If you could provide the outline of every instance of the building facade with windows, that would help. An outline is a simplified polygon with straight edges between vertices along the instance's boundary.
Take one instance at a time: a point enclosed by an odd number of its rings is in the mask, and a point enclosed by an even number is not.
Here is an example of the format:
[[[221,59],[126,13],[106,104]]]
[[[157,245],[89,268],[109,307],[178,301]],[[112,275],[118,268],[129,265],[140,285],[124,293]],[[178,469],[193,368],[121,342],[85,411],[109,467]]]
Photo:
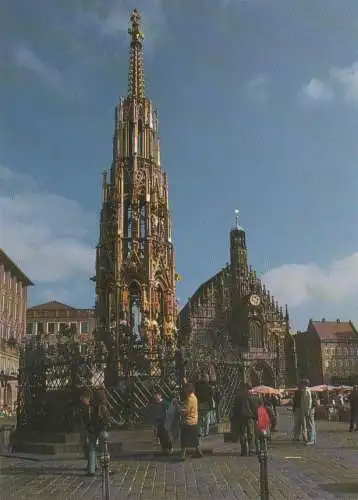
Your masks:
[[[16,399],[16,392],[17,376],[19,365],[19,354],[18,345],[20,345],[24,337],[26,329],[27,293],[28,287],[34,285],[31,281],[1,248],[0,250],[0,407],[7,406],[11,407]]]
[[[55,301],[51,301],[46,303],[40,304],[32,307],[27,310],[27,328],[26,326],[27,339],[38,337],[48,338],[48,342],[55,341],[58,336],[68,331],[75,335],[83,346],[93,338],[95,327],[95,311],[91,308],[78,308]]]
[[[306,331],[297,333],[295,337],[298,371],[301,376],[308,377],[313,385],[324,384],[352,384],[358,381],[358,333],[354,325],[351,321],[342,321],[338,319],[334,321],[321,320],[317,321],[310,320]]]

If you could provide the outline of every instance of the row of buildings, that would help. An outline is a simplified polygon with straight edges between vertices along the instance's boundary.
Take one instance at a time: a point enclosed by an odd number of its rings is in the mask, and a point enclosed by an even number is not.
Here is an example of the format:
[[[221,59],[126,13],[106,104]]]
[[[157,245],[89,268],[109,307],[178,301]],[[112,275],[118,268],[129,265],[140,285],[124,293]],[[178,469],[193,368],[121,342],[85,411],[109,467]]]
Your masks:
[[[16,400],[19,359],[19,347],[24,339],[38,336],[47,338],[49,343],[67,329],[76,335],[82,350],[86,350],[86,343],[93,337],[96,321],[94,308],[83,309],[53,301],[27,308],[28,288],[34,284],[10,258],[4,251],[0,249],[0,408],[7,405],[11,406]],[[328,321],[322,318],[321,322],[310,320],[306,332],[289,332],[293,342],[295,355],[293,369],[296,374],[307,376],[313,383],[352,384],[358,375],[358,332],[352,321]],[[192,328],[192,341],[201,344],[203,348],[208,346],[208,337],[214,346],[222,324],[212,321],[213,306],[210,301],[215,301],[215,292],[219,283],[224,286],[219,274],[201,286],[179,316],[184,335],[190,320]],[[256,373],[257,378],[251,382],[276,384],[283,383],[261,370],[261,377]],[[274,312],[284,321],[285,316],[273,305]],[[257,349],[260,349],[260,339],[255,339]],[[193,306],[189,313],[189,305]],[[197,310],[201,311],[200,318]]]
[[[95,314],[93,309],[81,309],[66,305],[59,302],[53,301],[28,308],[28,288],[35,285],[4,251],[0,248],[0,410],[4,407],[13,408],[17,398],[17,383],[19,364],[19,348],[25,340],[37,336],[46,337],[49,343],[55,340],[56,336],[68,330],[77,335],[82,350],[86,349],[86,342],[92,338],[95,326]]]
[[[162,166],[157,111],[145,92],[143,37],[140,15],[135,9],[131,16],[128,80],[128,93],[116,103],[112,162],[108,172],[104,173],[102,189],[103,194],[96,262],[96,309],[79,309],[54,301],[27,309],[27,288],[33,284],[4,252],[0,251],[0,362],[1,382],[0,405],[13,401],[18,367],[18,345],[22,343],[25,333],[29,336],[46,336],[49,342],[69,329],[83,346],[92,335],[97,318],[97,335],[103,340],[109,355],[109,372],[114,384],[121,368],[119,348],[134,339],[147,346],[153,359],[157,346],[170,347],[176,337],[184,355],[197,369],[204,360],[214,371],[221,366],[228,368],[226,380],[245,379],[256,385],[261,383],[279,386],[296,383],[298,375],[306,375],[313,383],[349,381],[358,373],[358,334],[352,322],[310,321],[306,332],[291,332],[288,308],[280,306],[249,264],[246,233],[237,220],[229,235],[230,247],[229,262],[217,273],[201,284],[178,314],[175,296],[176,273],[167,174]]]

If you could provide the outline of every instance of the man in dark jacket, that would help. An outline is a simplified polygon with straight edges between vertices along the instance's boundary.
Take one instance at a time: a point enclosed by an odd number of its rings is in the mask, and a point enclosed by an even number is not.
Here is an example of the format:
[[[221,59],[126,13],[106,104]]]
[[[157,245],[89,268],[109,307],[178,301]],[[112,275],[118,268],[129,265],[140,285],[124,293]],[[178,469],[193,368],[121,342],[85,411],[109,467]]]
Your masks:
[[[259,400],[254,396],[250,394],[251,386],[248,384],[242,384],[240,387],[239,392],[235,400],[232,411],[231,420],[234,427],[234,433],[237,432],[239,436],[241,448],[241,456],[253,455],[256,454],[255,445],[255,423],[257,419],[257,415],[259,404]]]
[[[352,432],[353,430],[358,431],[358,385],[354,385],[352,393],[349,395],[350,413],[350,424],[349,431]]]
[[[209,374],[203,373],[200,380],[196,383],[195,388],[195,393],[198,401],[199,415],[199,431],[200,437],[207,437],[209,433],[210,427],[210,414],[214,407],[214,398],[213,389],[209,381]]]
[[[154,398],[149,410],[150,419],[155,427],[156,429],[157,436],[159,439],[162,448],[164,454],[172,454],[172,445],[168,431],[166,426],[167,408],[168,404],[164,400],[163,394],[159,389],[155,393]]]

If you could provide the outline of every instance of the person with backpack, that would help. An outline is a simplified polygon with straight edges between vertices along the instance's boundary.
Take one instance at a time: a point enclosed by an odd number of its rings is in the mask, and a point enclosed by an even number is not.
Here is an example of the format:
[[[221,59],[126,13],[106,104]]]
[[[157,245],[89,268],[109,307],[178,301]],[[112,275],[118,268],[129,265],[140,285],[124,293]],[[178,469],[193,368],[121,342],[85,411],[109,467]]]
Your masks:
[[[256,455],[255,436],[255,426],[258,419],[258,409],[260,405],[259,401],[256,396],[255,396],[250,393],[251,387],[248,383],[244,383],[240,385],[239,392],[235,399],[231,415],[231,420],[233,427],[234,434],[238,435],[240,442],[241,452],[241,456]]]
[[[263,398],[263,404],[269,416],[270,420],[270,432],[274,432],[276,431],[277,421],[277,414],[276,409],[273,405],[272,397],[268,396]]]

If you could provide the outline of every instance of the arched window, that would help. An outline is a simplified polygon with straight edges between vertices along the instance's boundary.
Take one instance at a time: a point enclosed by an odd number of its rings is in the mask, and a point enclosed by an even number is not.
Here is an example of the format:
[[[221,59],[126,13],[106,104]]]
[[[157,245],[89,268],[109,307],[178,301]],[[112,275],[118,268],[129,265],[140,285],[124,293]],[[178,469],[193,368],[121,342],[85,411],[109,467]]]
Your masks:
[[[259,347],[258,336],[258,326],[256,321],[250,321],[249,326],[249,330],[250,342],[251,346],[255,347]]]
[[[143,155],[143,129],[142,120],[139,120],[138,125],[138,155]]]
[[[141,292],[140,288],[138,284],[134,282],[130,285],[129,292],[129,297],[130,319],[130,325],[132,336],[134,340],[139,340],[141,337],[141,331],[140,331],[142,319],[141,308]]]

